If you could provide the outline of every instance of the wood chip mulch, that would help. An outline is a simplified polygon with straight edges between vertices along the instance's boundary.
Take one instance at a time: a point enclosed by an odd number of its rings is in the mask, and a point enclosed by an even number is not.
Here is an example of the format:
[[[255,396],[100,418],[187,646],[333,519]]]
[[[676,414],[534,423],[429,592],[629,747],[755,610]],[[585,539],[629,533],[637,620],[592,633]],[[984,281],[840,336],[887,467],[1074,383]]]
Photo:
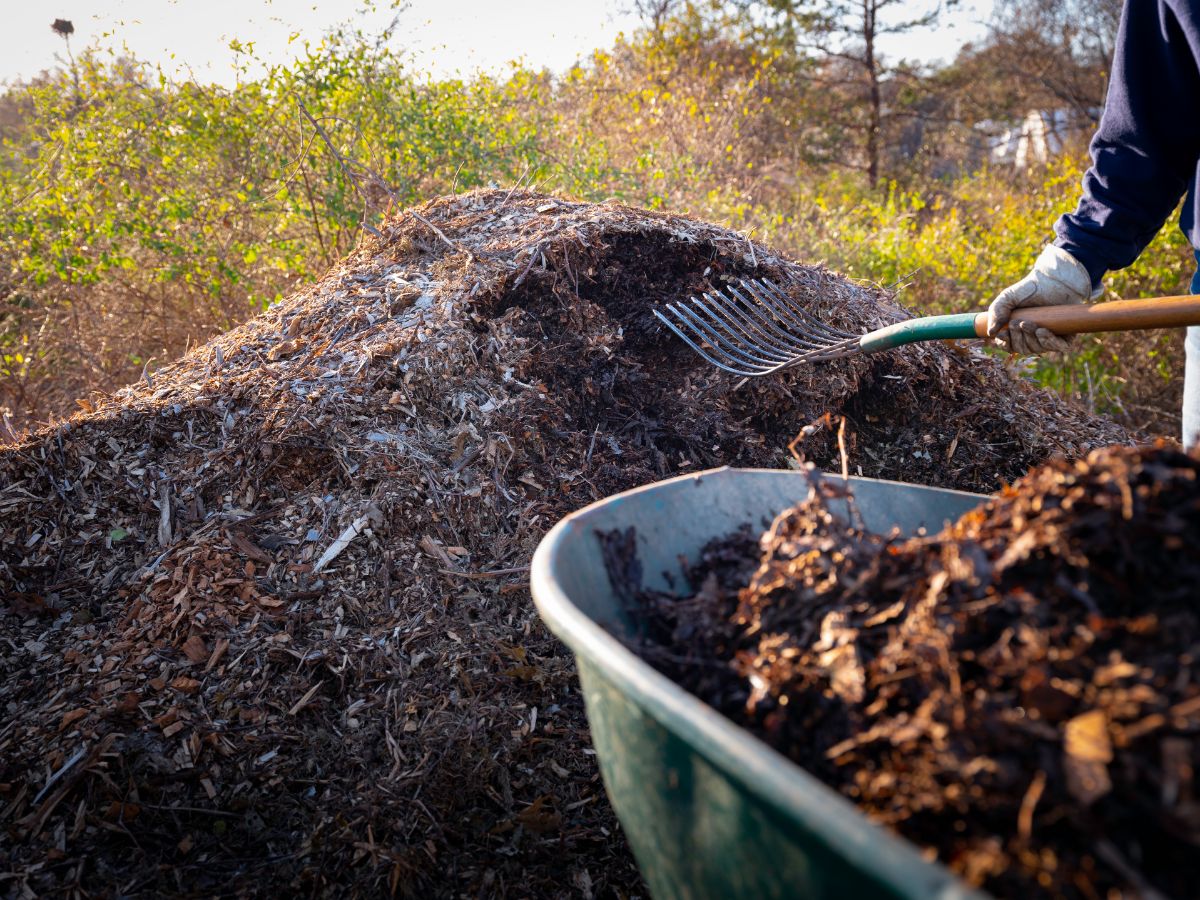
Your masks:
[[[1200,833],[1200,604],[1200,457],[1164,447],[1096,451],[1081,461],[1060,460],[1040,468],[939,534],[906,539],[867,532],[828,499],[846,495],[840,478],[820,481],[805,502],[781,514],[760,540],[747,529],[713,543],[687,574],[693,587],[677,596],[633,591],[646,634],[638,649],[654,665],[771,744],[883,823],[919,845],[969,882],[1002,897],[1195,897]],[[609,538],[613,553],[628,545],[627,534]]]
[[[623,488],[718,464],[784,466],[791,440],[808,426],[797,452],[821,466],[839,465],[830,415],[845,416],[848,463],[866,474],[973,489],[992,489],[1054,453],[1077,456],[1130,435],[1026,383],[976,349],[931,345],[742,384],[706,366],[655,322],[650,308],[747,277],[769,277],[830,324],[860,331],[907,315],[891,295],[788,260],[730,230],[613,204],[576,203],[514,190],[449,196],[402,213],[318,282],[123,391],[81,400],[81,412],[0,450],[0,890],[18,897],[51,891],[107,896],[288,893],[580,897],[645,894],[599,782],[570,656],[538,624],[526,587],[526,566],[539,537],[563,514]]]

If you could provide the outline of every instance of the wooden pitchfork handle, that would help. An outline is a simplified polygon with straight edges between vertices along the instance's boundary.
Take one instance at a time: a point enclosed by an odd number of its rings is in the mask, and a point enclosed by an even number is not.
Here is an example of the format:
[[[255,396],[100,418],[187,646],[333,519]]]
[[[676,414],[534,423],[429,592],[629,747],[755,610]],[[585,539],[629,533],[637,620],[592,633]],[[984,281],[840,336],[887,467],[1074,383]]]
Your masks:
[[[1200,295],[1190,295],[1113,301],[1094,304],[1065,305],[1016,309],[1010,321],[1031,322],[1061,335],[1178,327],[1200,325]],[[945,315],[910,319],[872,332],[859,338],[857,352],[871,353],[921,341],[987,337],[987,312]]]
[[[1016,309],[1010,321],[1030,322],[1060,335],[1168,328],[1200,325],[1200,295],[1188,295],[1111,301],[1093,304],[1065,305]],[[987,312],[976,315],[974,326],[976,336],[987,337]]]

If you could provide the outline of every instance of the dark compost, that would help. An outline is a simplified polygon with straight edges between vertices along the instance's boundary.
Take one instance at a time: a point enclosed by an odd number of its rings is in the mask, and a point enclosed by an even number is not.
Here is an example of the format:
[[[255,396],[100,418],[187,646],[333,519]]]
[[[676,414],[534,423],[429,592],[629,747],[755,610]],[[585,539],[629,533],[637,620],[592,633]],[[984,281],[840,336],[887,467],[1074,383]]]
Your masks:
[[[642,591],[637,602],[644,635],[637,648],[651,663],[853,801],[871,817],[921,846],[970,883],[1004,896],[1195,896],[1200,858],[1200,800],[1195,779],[1200,758],[1200,459],[1164,446],[1140,449],[1114,448],[1039,468],[938,534],[904,538],[867,532],[829,500],[846,492],[840,477],[819,479],[806,501],[782,513],[759,539],[747,529],[712,543],[686,571],[691,588],[680,597]],[[608,548],[629,547],[628,535],[613,534]]]

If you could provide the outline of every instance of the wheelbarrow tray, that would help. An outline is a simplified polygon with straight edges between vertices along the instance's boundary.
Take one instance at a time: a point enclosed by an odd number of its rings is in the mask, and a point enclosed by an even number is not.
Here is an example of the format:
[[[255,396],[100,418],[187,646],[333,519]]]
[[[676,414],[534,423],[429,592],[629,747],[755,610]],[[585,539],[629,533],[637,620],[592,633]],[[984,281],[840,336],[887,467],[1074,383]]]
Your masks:
[[[563,519],[545,536],[532,559],[532,594],[543,620],[576,656],[593,742],[606,790],[654,898],[798,897],[823,898],[960,898],[980,896],[941,866],[924,860],[914,845],[870,822],[853,804],[641,660],[616,637],[634,633],[628,613],[610,585],[596,533],[635,527],[645,587],[669,589],[666,572],[680,579],[678,556],[696,560],[703,545],[746,524],[765,529],[775,515],[808,496],[808,478],[801,472],[723,468],[671,479],[610,497]],[[865,524],[875,531],[937,529],[980,503],[981,495],[861,478],[849,479]]]

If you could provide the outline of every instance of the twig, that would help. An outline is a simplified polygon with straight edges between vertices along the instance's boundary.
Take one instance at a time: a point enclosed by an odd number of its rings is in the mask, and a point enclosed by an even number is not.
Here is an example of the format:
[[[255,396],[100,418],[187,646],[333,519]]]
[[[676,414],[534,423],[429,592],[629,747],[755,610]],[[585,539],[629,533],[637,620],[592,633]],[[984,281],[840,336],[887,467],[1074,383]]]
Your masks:
[[[922,267],[918,267],[907,274],[902,276],[894,282],[889,285],[884,286],[883,290],[890,291],[894,291],[898,292],[908,286],[914,276],[920,272]]]
[[[797,463],[803,465],[805,461],[804,455],[796,448],[810,437],[825,428],[830,426],[830,414],[826,413],[821,417],[802,428],[787,445],[788,451]]]
[[[752,235],[755,229],[753,227],[749,232],[743,235],[746,244],[750,252],[751,262],[752,268],[757,268],[758,264]]]
[[[597,424],[591,437],[585,460],[585,465],[590,466],[593,453],[600,426]]]
[[[171,812],[182,812],[195,813],[219,817],[232,818],[238,818],[241,816],[237,813],[190,806],[168,806],[137,802],[138,806],[143,808]]]
[[[165,480],[160,483],[159,495],[160,517],[157,536],[160,546],[165,548],[170,545],[172,533],[171,516],[171,494],[169,482]]]
[[[837,436],[837,440],[841,462],[842,476],[844,480],[848,480],[849,476],[849,468],[848,455],[846,450],[845,437],[846,417],[842,416],[840,422]]]
[[[496,210],[497,214],[505,207],[513,195],[520,187],[525,178],[529,173],[531,166],[527,163],[524,170],[521,175],[513,185]]]
[[[337,558],[361,532],[365,530],[369,523],[379,520],[380,516],[376,510],[372,508],[368,512],[354,520],[333,542],[325,551],[313,567],[312,574],[319,574],[326,566]]]
[[[530,569],[530,565],[473,573],[467,572],[459,572],[447,569],[439,569],[440,573],[471,579],[488,579],[507,575],[527,573]]]
[[[12,424],[10,415],[8,410],[3,410],[0,414],[0,420],[11,439],[13,444],[20,443],[20,436],[16,431]]]
[[[50,815],[91,765],[107,752],[117,738],[116,733],[110,733],[88,752],[79,751],[51,777],[35,799],[33,806],[56,781],[63,780],[64,774],[73,769],[62,785],[51,795],[45,799],[40,809],[20,821],[27,826],[30,834],[36,835],[40,833]]]
[[[383,556],[383,561],[381,567],[381,571],[383,583],[382,592],[383,605],[390,611],[394,611],[394,603],[392,597],[392,578],[393,556],[392,551],[385,550]]]
[[[313,126],[345,173],[364,202],[364,209],[360,226],[383,240],[384,234],[367,222],[367,214],[371,201],[359,182],[363,175],[350,169],[352,165],[362,170],[374,181],[379,183],[394,200],[395,195],[381,178],[375,174],[361,162],[346,157],[337,150],[323,126],[309,112],[302,101],[297,99],[298,108]]]
[[[468,259],[468,263],[473,262],[475,258],[472,252],[464,246],[460,245],[453,241],[435,225],[420,213],[415,210],[410,210],[412,216],[427,226],[445,243],[453,250],[465,252]]]
[[[540,245],[533,247],[529,254],[529,260],[524,269],[517,278],[513,284],[513,288],[519,287],[532,268],[540,251]]]
[[[1145,900],[1166,900],[1164,895],[1152,887],[1146,878],[1138,870],[1133,867],[1119,851],[1116,846],[1106,839],[1099,839],[1095,846],[1096,855],[1106,862],[1137,889],[1139,895]]]
[[[1032,780],[1025,794],[1020,806],[1017,823],[1019,840],[1028,843],[1032,833],[1034,812],[1046,785],[1046,775],[1044,771],[1039,770]]]
[[[55,772],[48,778],[44,786],[33,799],[31,805],[37,805],[51,788],[74,766],[88,755],[88,751],[86,747],[82,747],[74,754]]]
[[[306,706],[313,697],[317,691],[322,685],[324,681],[318,681],[312,685],[304,695],[288,710],[287,715],[293,717]]]

